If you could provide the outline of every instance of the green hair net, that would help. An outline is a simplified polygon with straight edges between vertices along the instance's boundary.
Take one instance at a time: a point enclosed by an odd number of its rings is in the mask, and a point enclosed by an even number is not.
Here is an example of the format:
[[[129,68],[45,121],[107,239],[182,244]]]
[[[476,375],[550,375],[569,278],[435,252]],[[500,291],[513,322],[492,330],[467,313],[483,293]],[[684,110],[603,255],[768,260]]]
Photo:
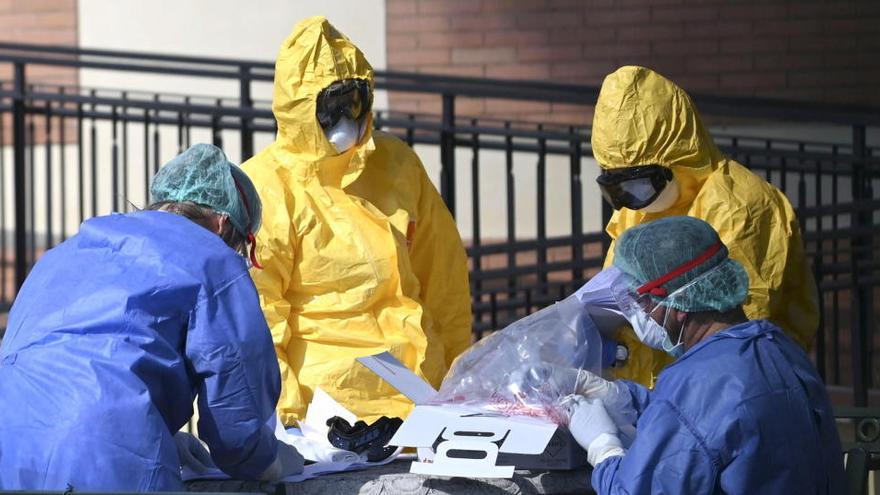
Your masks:
[[[245,237],[258,231],[261,221],[262,205],[253,183],[242,170],[230,162],[221,149],[209,144],[195,144],[165,164],[154,177],[151,187],[152,202],[171,201],[177,202],[190,201],[209,207],[228,216],[234,228]]]
[[[631,228],[623,232],[616,244],[613,265],[642,285],[658,279],[682,266],[707,255],[720,243],[720,248],[701,262],[661,285],[660,294],[651,293],[651,297],[659,303],[687,312],[714,311],[724,312],[744,303],[748,293],[749,280],[747,273],[739,263],[729,257],[728,252],[713,227],[704,221],[693,217],[680,216],[664,218]]]

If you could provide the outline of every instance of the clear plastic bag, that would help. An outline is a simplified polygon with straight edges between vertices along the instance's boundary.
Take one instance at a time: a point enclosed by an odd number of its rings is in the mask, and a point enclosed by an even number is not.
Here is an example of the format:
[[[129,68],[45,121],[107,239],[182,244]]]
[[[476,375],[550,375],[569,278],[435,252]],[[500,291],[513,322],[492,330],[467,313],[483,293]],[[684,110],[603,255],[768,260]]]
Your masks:
[[[526,317],[479,341],[455,360],[432,404],[454,404],[490,412],[548,418],[558,424],[567,424],[567,407],[563,399],[576,391],[584,370],[599,374],[601,370],[602,343],[597,329],[575,296],[571,296],[564,300]]]

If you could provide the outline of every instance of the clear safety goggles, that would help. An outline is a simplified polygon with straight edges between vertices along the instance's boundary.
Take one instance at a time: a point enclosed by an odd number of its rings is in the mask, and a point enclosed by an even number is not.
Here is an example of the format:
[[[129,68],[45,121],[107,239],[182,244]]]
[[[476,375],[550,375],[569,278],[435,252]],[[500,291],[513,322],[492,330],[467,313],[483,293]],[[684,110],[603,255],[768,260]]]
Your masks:
[[[371,111],[372,103],[372,92],[368,81],[361,79],[348,79],[334,82],[320,92],[317,99],[316,117],[324,130],[328,129],[336,125],[342,117],[347,117],[354,121],[359,121]]]
[[[622,272],[612,283],[610,288],[611,294],[620,311],[625,318],[630,321],[640,313],[645,313],[649,315],[661,304],[657,301],[648,293],[639,294],[637,288],[641,285],[632,277]]]
[[[648,282],[640,282],[623,272],[611,283],[610,292],[623,316],[630,320],[640,312],[651,314],[661,305],[675,307],[687,307],[691,301],[694,287],[704,281],[711,281],[719,276],[730,279],[728,264],[721,263],[701,274],[682,286],[669,293],[661,286],[682,275],[707,261],[725,246],[719,241],[710,246],[694,259],[682,264],[664,275]]]
[[[640,166],[608,170],[598,176],[596,180],[605,199],[614,209],[626,208],[636,210],[646,207],[656,199],[673,177],[673,173],[669,168],[659,165]]]

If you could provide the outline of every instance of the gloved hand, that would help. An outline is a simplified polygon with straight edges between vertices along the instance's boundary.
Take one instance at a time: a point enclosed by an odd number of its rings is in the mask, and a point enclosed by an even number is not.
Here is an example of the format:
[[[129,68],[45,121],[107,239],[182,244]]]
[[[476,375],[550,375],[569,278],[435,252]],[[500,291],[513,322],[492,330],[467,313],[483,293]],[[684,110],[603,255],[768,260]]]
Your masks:
[[[625,452],[617,435],[618,430],[602,403],[599,399],[587,399],[581,396],[569,396],[570,408],[570,418],[569,429],[578,444],[587,451],[589,463],[594,467],[609,457],[616,456],[623,456]]]
[[[624,446],[629,446],[635,438],[637,414],[631,395],[626,387],[613,381],[606,380],[596,374],[577,368],[544,363],[522,370],[522,376],[512,379],[512,383],[518,383],[520,392],[534,399],[547,401],[564,407],[569,395],[573,394],[602,400],[609,414],[620,432],[620,438]]]
[[[622,435],[625,445],[629,445],[635,437],[635,427],[638,417],[635,407],[632,402],[632,396],[626,387],[614,381],[607,380],[586,370],[579,370],[575,392],[587,398],[593,398],[601,400],[610,416]]]
[[[213,469],[217,469],[208,451],[200,441],[196,437],[189,433],[181,431],[175,434],[174,438],[177,448],[180,464],[189,468],[194,472],[198,474],[204,474]]]
[[[276,481],[294,475],[301,474],[304,466],[304,459],[293,446],[278,440],[276,457],[272,464],[256,478],[261,481]]]

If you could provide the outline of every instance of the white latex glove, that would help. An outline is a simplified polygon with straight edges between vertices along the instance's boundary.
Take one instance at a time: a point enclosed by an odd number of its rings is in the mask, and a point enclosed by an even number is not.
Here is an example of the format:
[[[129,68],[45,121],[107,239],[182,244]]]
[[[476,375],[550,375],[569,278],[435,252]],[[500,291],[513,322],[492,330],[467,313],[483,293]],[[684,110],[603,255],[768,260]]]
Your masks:
[[[586,370],[579,370],[575,393],[588,398],[601,400],[606,410],[621,433],[625,445],[630,445],[636,434],[635,424],[638,418],[637,412],[633,404],[631,395],[626,387],[614,381],[610,381]]]
[[[261,481],[276,481],[294,475],[301,474],[304,466],[304,459],[299,453],[296,448],[281,441],[277,441],[277,454],[275,459],[266,470],[256,478]]]
[[[617,435],[618,430],[602,403],[599,399],[587,399],[581,396],[571,396],[570,401],[570,417],[569,430],[577,442],[587,451],[589,463],[594,467],[606,459],[613,456],[621,456],[626,454]]]
[[[177,448],[180,464],[188,467],[194,472],[198,474],[204,474],[214,469],[217,469],[211,457],[209,452],[199,440],[191,434],[186,432],[181,432],[175,433],[174,438]]]

